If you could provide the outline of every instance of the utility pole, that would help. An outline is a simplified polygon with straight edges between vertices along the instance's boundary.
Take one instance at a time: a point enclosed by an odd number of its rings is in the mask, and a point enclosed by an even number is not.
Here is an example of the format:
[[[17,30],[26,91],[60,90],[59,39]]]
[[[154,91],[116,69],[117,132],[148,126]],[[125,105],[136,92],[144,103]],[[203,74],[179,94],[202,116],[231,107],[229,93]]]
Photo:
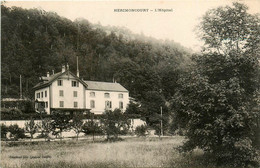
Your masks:
[[[162,106],[160,107],[161,111],[161,136],[163,136],[163,128],[162,115]]]
[[[78,59],[78,55],[77,57],[77,77],[79,77],[79,70]]]
[[[20,74],[20,99],[22,99],[22,78]]]

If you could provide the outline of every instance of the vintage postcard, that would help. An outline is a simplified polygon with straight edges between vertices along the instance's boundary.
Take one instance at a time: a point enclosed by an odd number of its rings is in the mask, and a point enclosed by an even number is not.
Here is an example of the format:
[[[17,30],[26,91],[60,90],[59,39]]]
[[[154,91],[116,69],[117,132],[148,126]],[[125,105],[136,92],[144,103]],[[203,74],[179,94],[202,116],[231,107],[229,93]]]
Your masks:
[[[1,1],[1,157],[0,168],[26,167],[61,167],[65,168],[80,167],[165,167],[181,168],[186,167],[194,168],[201,167],[209,168],[216,167],[259,167],[260,163],[260,15],[260,0],[184,0],[136,1],[124,0],[42,1],[7,1]]]

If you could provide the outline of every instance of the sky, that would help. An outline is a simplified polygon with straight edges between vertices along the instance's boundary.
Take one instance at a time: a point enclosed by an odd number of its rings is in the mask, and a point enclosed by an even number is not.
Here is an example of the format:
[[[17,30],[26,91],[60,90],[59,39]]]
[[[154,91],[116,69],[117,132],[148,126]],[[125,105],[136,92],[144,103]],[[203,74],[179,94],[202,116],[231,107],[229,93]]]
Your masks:
[[[196,35],[195,28],[199,23],[201,18],[207,10],[220,6],[231,5],[234,0],[177,0],[165,1],[161,0],[157,1],[130,1],[126,0],[122,1],[112,1],[104,0],[92,1],[88,0],[82,1],[41,1],[7,1],[5,5],[10,7],[15,6],[28,9],[31,8],[39,8],[47,11],[51,11],[55,12],[59,15],[67,18],[73,21],[77,18],[83,18],[94,24],[99,23],[104,26],[110,25],[113,26],[123,26],[138,34],[142,33],[145,35],[164,40],[172,40],[182,45],[195,51],[198,51],[203,44]],[[256,13],[260,13],[260,0],[240,0],[239,2],[245,3],[249,8],[248,12],[252,14]],[[148,12],[115,12],[114,9],[148,9]],[[169,9],[169,12],[158,12],[158,9]]]

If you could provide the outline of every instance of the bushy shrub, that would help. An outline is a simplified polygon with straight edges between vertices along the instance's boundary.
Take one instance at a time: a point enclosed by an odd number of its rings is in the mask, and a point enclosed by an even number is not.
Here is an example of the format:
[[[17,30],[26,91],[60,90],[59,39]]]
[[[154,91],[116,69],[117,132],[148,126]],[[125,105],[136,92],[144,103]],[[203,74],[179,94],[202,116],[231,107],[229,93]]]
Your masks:
[[[60,135],[60,140],[62,140],[62,135],[63,131],[66,131],[71,129],[70,124],[71,116],[65,114],[62,112],[58,111],[56,112],[52,115],[52,119],[53,121],[51,122],[52,128],[52,134],[56,136]]]
[[[5,125],[3,124],[2,123],[0,128],[1,130],[1,139],[5,139],[6,137],[6,135],[8,131],[8,127]]]
[[[105,111],[103,114],[101,121],[102,128],[107,137],[107,139],[111,139],[109,138],[114,137],[116,140],[118,137],[118,135],[125,135],[128,131],[130,126],[129,126],[130,124],[126,115],[124,115],[120,109],[116,109],[113,111]]]
[[[102,135],[103,133],[103,131],[101,127],[97,122],[93,120],[90,120],[88,121],[83,124],[82,131],[83,133],[84,131],[85,135]]]
[[[13,137],[15,141],[16,140],[26,138],[24,129],[20,128],[19,127],[16,123],[15,125],[10,125],[8,129],[8,131],[12,134],[10,135],[12,139]]]
[[[147,126],[143,125],[139,126],[137,126],[135,130],[135,134],[138,136],[146,136]]]

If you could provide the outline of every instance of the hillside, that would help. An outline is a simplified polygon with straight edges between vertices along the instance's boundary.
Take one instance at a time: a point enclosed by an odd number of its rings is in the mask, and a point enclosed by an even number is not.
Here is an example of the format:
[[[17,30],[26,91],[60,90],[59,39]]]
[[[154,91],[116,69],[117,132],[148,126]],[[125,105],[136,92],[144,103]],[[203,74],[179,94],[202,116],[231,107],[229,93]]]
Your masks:
[[[2,48],[1,68],[2,88],[1,93],[2,97],[19,97],[19,76],[22,75],[23,81],[23,96],[31,98],[33,97],[32,87],[38,82],[40,76],[45,76],[47,72],[56,72],[60,71],[62,64],[68,63],[72,72],[76,73],[76,57],[79,57],[80,77],[86,80],[111,81],[114,79],[119,82],[129,90],[131,96],[141,100],[147,91],[155,91],[162,92],[166,98],[170,98],[173,94],[176,86],[176,81],[182,68],[189,61],[190,51],[178,44],[171,41],[163,41],[141,35],[135,34],[125,28],[112,27],[92,24],[84,19],[79,19],[72,21],[62,17],[53,12],[47,12],[43,10],[33,9],[28,10],[16,7],[8,8],[2,4],[1,9],[1,18],[2,22],[1,31],[2,36],[1,40]]]

